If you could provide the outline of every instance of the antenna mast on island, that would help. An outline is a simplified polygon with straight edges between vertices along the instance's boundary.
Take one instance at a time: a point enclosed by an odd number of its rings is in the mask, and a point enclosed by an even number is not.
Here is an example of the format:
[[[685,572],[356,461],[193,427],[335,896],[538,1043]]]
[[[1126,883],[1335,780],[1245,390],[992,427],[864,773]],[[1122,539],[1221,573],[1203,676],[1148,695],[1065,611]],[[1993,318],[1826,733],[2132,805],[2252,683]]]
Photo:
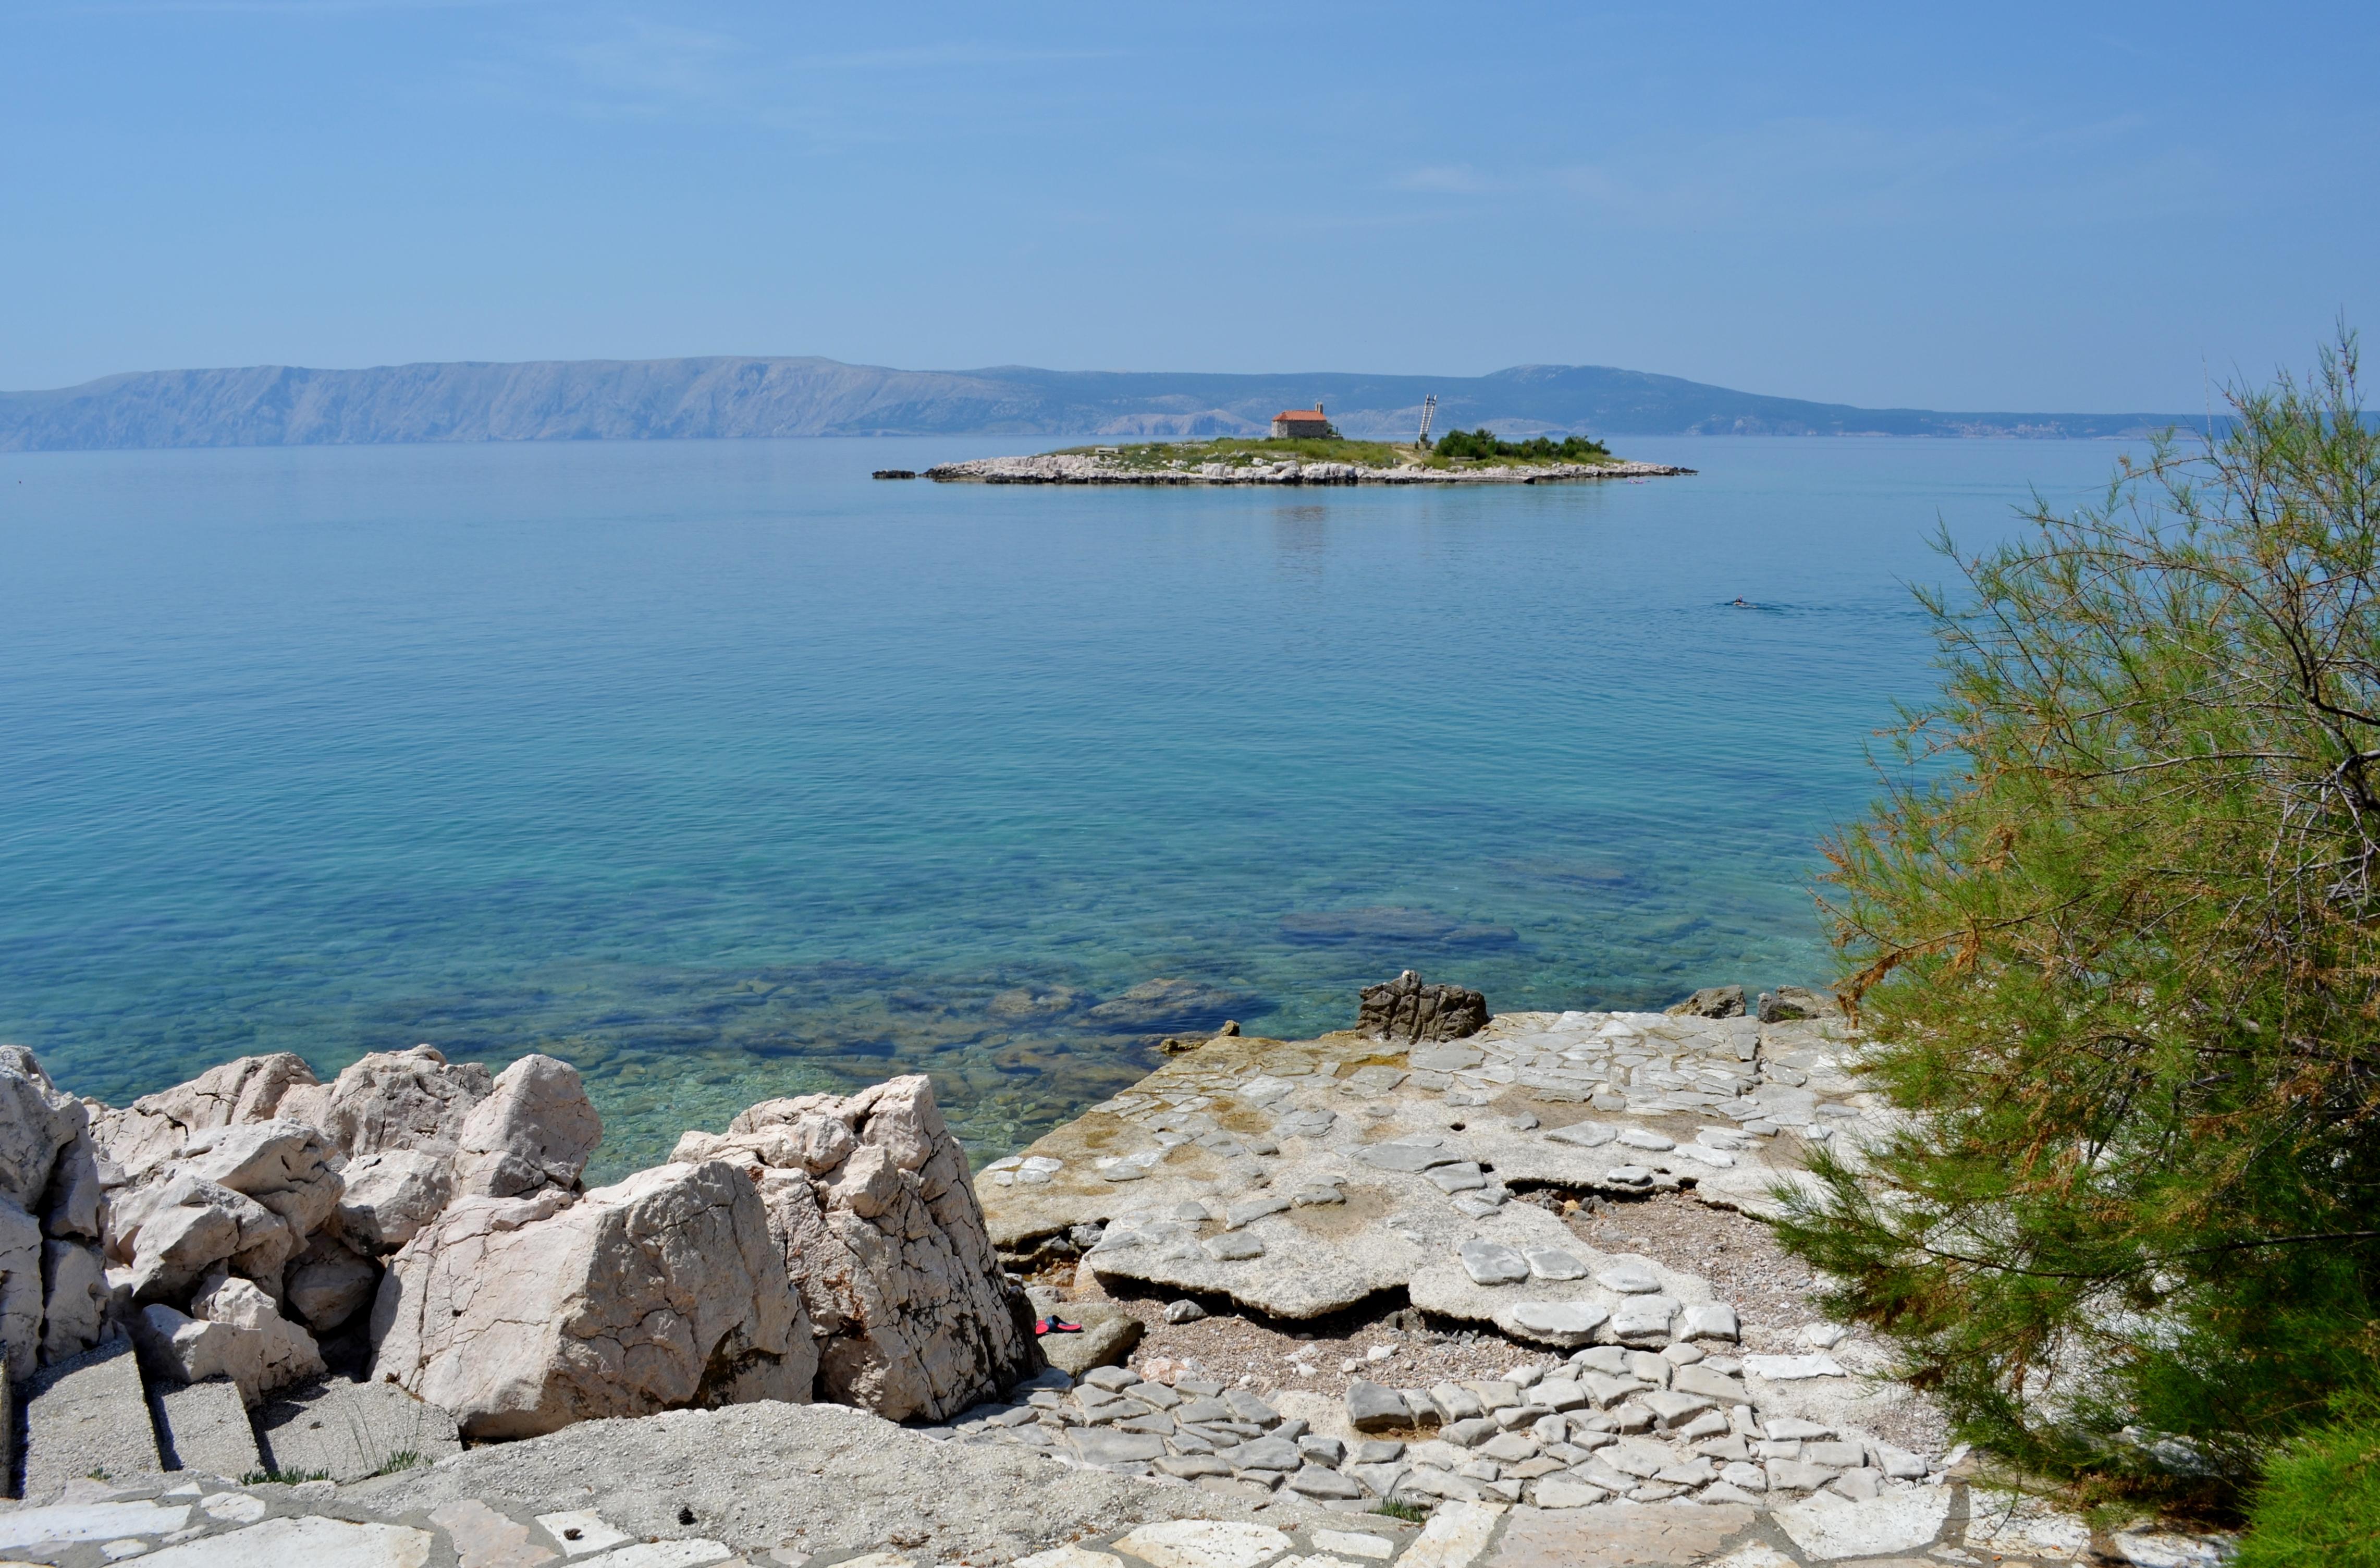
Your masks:
[[[1436,403],[1435,395],[1427,395],[1415,444],[1417,448],[1427,448],[1429,443],[1429,434],[1434,417]]]

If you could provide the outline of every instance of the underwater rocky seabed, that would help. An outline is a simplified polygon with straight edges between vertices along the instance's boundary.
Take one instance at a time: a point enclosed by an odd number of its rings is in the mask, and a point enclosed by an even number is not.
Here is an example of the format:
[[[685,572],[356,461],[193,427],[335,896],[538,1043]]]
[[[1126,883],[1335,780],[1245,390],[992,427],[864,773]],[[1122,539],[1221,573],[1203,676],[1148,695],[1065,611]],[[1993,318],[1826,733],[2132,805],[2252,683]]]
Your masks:
[[[1646,486],[1498,487],[1491,493],[1113,492],[872,483],[868,471],[1014,450],[1015,438],[14,455],[0,458],[0,659],[1,762],[0,1038],[28,1044],[66,1088],[121,1104],[239,1053],[295,1050],[326,1078],[365,1051],[427,1043],[492,1067],[536,1050],[579,1065],[608,1126],[593,1183],[658,1161],[678,1135],[766,1098],[925,1071],[976,1158],[1004,1154],[1140,1076],[1159,1039],[1233,1019],[1280,1039],[1345,1026],[1354,989],[1408,966],[1483,990],[1498,1010],[1656,1006],[1715,978],[1764,986],[1824,978],[1826,958],[1805,886],[1819,835],[1873,793],[1861,746],[1927,679],[1925,634],[1901,583],[1939,575],[1922,541],[1938,516],[1973,539],[2001,529],[2031,484],[2079,498],[2099,486],[2119,449],[2108,444],[1697,440],[1623,443],[1623,453],[1699,470]]]

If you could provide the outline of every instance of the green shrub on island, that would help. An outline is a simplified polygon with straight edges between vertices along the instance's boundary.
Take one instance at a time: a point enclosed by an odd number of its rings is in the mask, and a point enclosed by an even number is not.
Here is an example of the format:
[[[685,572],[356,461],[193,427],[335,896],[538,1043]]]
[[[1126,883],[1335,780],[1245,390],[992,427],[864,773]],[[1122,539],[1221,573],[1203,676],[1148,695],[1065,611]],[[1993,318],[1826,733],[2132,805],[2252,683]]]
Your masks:
[[[1194,468],[1208,462],[1241,466],[1257,462],[1339,462],[1386,469],[1416,464],[1444,469],[1458,461],[1514,464],[1608,463],[1613,460],[1609,450],[1600,442],[1571,434],[1559,442],[1541,436],[1520,442],[1502,441],[1484,429],[1474,432],[1451,431],[1428,448],[1338,437],[1221,437],[1205,441],[1151,442],[1065,448],[1066,455],[1101,456],[1113,466],[1133,469]]]
[[[1878,1085],[1908,1119],[1899,1133],[1856,1154],[1819,1147],[1809,1190],[1783,1190],[1782,1243],[1830,1280],[1827,1308],[1889,1335],[1910,1380],[1943,1399],[1960,1434],[2104,1500],[2131,1494],[2237,1509],[2271,1455],[2277,1499],[2323,1455],[2374,1447],[2373,1423],[2289,1450],[2345,1391],[2372,1386],[2380,1343],[2380,434],[2362,413],[2353,337],[2343,335],[2312,380],[2232,392],[2228,431],[2121,468],[2100,503],[2063,513],[2037,500],[2022,539],[1958,563],[1964,592],[1922,591],[1944,672],[1939,697],[1907,711],[1873,815],[1831,842],[1826,903]]]
[[[1585,463],[1606,461],[1611,456],[1608,448],[1600,442],[1572,433],[1558,443],[1544,435],[1519,442],[1502,441],[1491,431],[1484,427],[1472,431],[1453,430],[1436,439],[1430,449],[1433,456],[1442,459],[1468,459],[1512,458],[1531,462]]]

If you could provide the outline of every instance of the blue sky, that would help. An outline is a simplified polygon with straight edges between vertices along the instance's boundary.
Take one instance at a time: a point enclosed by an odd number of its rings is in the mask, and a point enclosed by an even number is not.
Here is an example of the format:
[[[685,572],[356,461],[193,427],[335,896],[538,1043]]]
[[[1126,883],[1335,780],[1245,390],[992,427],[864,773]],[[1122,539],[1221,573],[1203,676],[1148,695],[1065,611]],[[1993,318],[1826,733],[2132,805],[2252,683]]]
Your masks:
[[[1633,6],[582,5],[524,0],[0,0],[0,387],[56,386],[118,371],[209,365],[805,352],[894,366],[1476,372],[1524,362],[1619,364],[1787,395],[1936,407],[2192,411],[2211,381],[2303,362],[2337,317],[2380,328],[2380,6]]]

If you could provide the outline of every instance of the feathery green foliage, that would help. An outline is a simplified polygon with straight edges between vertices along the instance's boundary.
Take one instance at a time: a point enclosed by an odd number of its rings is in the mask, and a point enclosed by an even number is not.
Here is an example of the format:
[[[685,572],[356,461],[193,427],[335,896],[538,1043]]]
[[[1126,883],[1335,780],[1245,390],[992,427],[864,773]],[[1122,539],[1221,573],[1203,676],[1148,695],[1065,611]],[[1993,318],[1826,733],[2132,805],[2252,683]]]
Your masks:
[[[2340,1418],[2293,1441],[2272,1459],[2256,1491],[2235,1568],[2380,1568],[2380,1399],[2362,1392],[2343,1402]]]
[[[1878,1082],[1910,1117],[1904,1129],[1862,1156],[1818,1155],[1816,1190],[1791,1197],[1781,1239],[1841,1282],[1828,1307],[1893,1336],[1913,1380],[1942,1394],[1962,1433],[2039,1465],[2224,1501],[2341,1389],[2368,1378],[2380,1339],[2380,439],[2361,414],[2352,336],[2343,334],[2313,379],[2233,394],[2230,432],[2122,469],[2100,505],[2060,516],[2036,500],[2029,538],[1961,563],[1965,594],[1920,593],[1939,638],[1940,698],[1902,716],[1900,760],[1872,816],[1832,842],[1828,903]]]

